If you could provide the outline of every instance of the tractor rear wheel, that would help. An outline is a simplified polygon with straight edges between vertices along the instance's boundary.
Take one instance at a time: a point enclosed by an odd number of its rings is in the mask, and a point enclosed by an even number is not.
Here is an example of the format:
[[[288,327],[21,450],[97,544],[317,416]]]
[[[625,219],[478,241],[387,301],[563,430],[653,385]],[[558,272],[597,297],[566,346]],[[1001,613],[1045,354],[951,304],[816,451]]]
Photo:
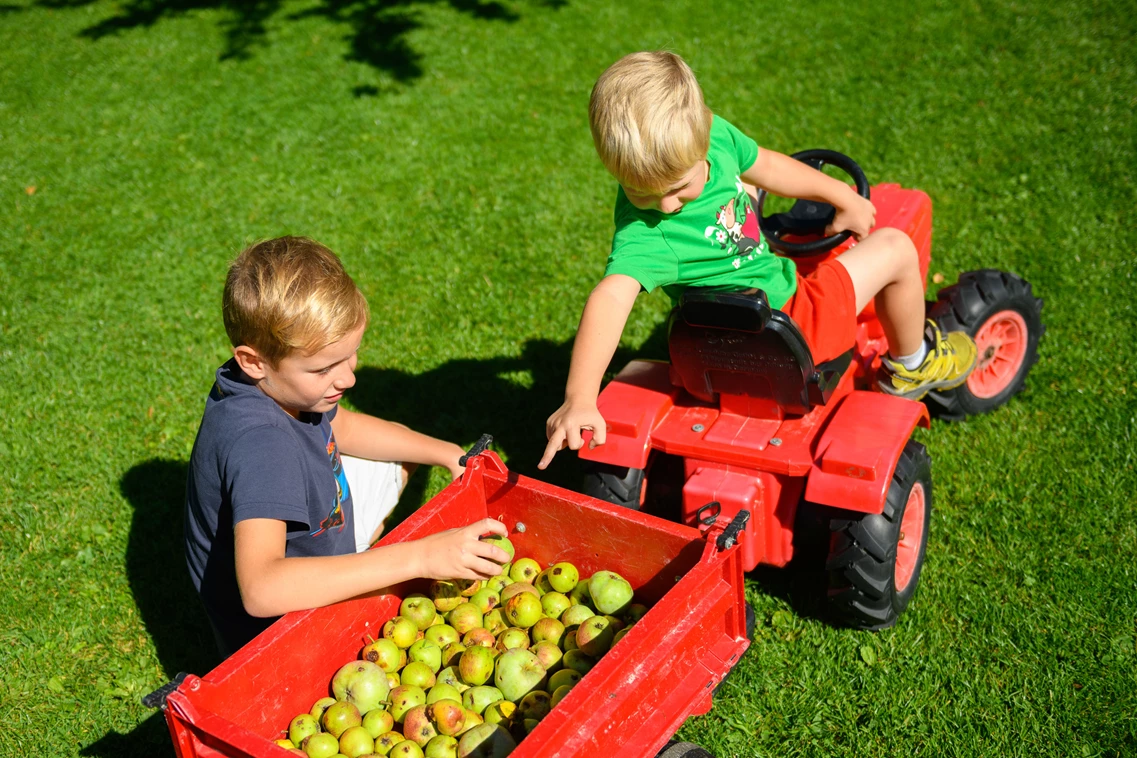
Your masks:
[[[828,596],[830,608],[840,621],[857,628],[875,630],[891,626],[905,609],[915,592],[924,560],[932,507],[931,458],[922,444],[909,440],[901,454],[888,491],[882,514],[868,514],[840,511],[829,518],[830,541],[826,568],[829,580]]]
[[[976,366],[966,383],[954,389],[928,393],[924,401],[936,416],[949,420],[959,420],[968,416],[987,412],[1004,404],[1024,387],[1027,375],[1038,358],[1037,349],[1039,340],[1045,330],[1041,320],[1042,300],[1033,296],[1031,285],[1016,275],[992,269],[962,273],[958,283],[940,291],[936,302],[930,306],[928,316],[936,321],[942,332],[962,330],[976,341],[979,355]]]
[[[646,474],[645,469],[620,467],[601,463],[581,461],[584,470],[583,493],[604,501],[635,510],[640,510],[644,502],[646,491]]]

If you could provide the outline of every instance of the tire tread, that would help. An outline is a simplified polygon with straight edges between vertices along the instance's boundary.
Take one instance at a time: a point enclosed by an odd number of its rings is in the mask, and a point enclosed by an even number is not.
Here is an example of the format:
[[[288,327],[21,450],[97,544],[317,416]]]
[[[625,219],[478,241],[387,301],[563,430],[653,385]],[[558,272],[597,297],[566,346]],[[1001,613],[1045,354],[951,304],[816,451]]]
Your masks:
[[[830,578],[829,599],[831,609],[840,620],[853,627],[865,629],[878,629],[893,625],[915,592],[924,555],[923,546],[910,585],[900,594],[893,589],[893,576],[897,536],[909,492],[916,482],[924,482],[926,490],[925,536],[928,529],[931,512],[930,456],[922,444],[909,440],[900,454],[882,514],[860,514],[852,519],[847,511],[837,512],[829,522],[831,532],[830,553],[825,565]]]
[[[928,393],[923,401],[937,418],[953,421],[962,420],[968,416],[987,412],[1001,405],[1023,389],[1030,369],[1038,360],[1037,344],[1046,331],[1041,321],[1042,300],[1035,297],[1030,283],[1015,274],[994,269],[983,269],[961,273],[958,282],[940,290],[935,303],[931,304],[928,315],[946,332],[960,330],[974,336],[983,322],[1001,307],[1008,307],[1018,311],[1025,319],[1029,333],[1027,351],[1020,373],[995,400],[981,400],[972,396],[966,384],[951,390]]]

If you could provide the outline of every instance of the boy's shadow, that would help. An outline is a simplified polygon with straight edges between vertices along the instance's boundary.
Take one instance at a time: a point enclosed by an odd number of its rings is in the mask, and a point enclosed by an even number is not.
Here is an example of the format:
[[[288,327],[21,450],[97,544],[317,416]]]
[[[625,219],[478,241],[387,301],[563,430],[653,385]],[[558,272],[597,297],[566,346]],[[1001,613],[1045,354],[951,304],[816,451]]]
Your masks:
[[[188,466],[184,461],[153,459],[134,466],[122,478],[119,488],[134,512],[126,553],[126,572],[134,600],[166,676],[170,678],[183,671],[203,675],[215,667],[220,660],[205,613],[186,569],[183,544],[183,512]],[[114,757],[172,755],[170,739],[162,714],[154,713],[127,735],[113,730],[79,751],[82,756]]]

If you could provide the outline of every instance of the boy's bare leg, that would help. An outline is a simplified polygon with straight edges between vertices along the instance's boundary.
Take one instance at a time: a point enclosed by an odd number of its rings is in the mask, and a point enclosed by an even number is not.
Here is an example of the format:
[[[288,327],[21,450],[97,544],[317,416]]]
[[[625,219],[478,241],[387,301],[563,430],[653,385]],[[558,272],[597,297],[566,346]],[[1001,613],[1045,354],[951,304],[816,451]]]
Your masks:
[[[875,300],[876,310],[886,335],[891,353],[895,356],[909,355],[919,350],[923,340],[925,316],[924,289],[915,246],[907,235],[899,229],[886,227],[877,230],[836,259],[846,268],[853,282],[857,313],[863,310],[870,300]]]
[[[411,476],[419,465],[415,463],[400,463],[400,476],[401,480],[400,491],[400,495],[405,488]],[[373,545],[381,537],[385,525],[381,522],[371,536],[368,544]]]

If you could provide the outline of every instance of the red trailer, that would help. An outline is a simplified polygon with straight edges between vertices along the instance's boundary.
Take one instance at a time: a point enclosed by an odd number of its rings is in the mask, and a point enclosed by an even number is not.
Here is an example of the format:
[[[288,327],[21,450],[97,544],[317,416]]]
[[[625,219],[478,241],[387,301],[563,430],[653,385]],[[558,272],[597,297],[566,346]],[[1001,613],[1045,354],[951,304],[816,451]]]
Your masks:
[[[750,514],[729,521],[724,517],[706,532],[609,504],[512,473],[492,451],[470,458],[465,474],[383,539],[382,544],[412,540],[488,516],[505,522],[518,553],[546,565],[570,560],[585,577],[600,569],[616,570],[632,584],[638,600],[651,609],[511,754],[516,758],[547,756],[710,756],[696,745],[667,743],[688,716],[708,712],[714,691],[748,647],[753,618],[743,596],[743,558],[736,541]],[[285,616],[206,676],[185,675],[150,697],[150,704],[162,706],[179,758],[233,758],[287,756],[288,752],[274,744],[295,714],[307,712],[315,700],[329,694],[329,679],[342,664],[357,658],[367,635],[378,636],[382,623],[398,614],[402,597],[427,588],[425,580],[392,587],[389,592]]]

